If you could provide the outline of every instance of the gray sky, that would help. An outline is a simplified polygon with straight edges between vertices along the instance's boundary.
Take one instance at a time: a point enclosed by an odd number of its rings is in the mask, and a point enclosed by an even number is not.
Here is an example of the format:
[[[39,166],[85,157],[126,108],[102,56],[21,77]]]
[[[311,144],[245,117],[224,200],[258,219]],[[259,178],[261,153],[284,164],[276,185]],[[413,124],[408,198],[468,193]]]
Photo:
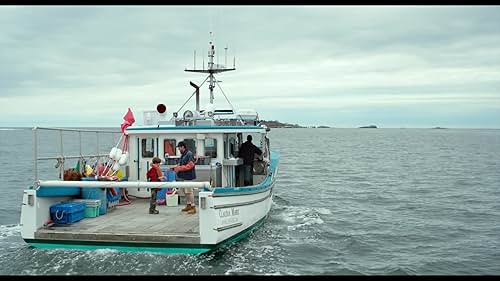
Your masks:
[[[155,110],[157,103],[167,104],[168,117],[180,107],[193,91],[189,81],[199,84],[206,78],[203,74],[187,73],[184,69],[193,67],[193,51],[197,52],[197,68],[201,68],[203,59],[207,62],[209,31],[213,31],[219,63],[224,64],[224,47],[228,46],[228,65],[236,55],[236,70],[217,76],[225,93],[236,108],[255,108],[262,119],[309,125],[327,125],[337,127],[356,127],[373,123],[381,127],[419,127],[500,128],[500,6],[44,6],[0,6],[0,126],[119,126],[128,107],[132,109],[138,123],[142,123],[142,110]],[[229,107],[221,91],[215,91],[215,102],[218,107]],[[201,91],[203,105],[208,102],[208,85],[204,84]],[[184,109],[194,109],[193,98]]]

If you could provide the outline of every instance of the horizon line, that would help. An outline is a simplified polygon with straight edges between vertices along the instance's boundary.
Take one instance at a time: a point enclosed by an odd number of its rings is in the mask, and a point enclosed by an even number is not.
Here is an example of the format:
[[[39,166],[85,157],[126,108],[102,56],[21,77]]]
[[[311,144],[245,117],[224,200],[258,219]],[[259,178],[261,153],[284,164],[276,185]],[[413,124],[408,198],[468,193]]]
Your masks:
[[[381,127],[377,126],[377,128],[371,128],[349,127],[337,127],[326,125],[309,125],[305,126],[296,124],[293,124],[300,126],[299,128],[295,127],[286,128],[284,127],[270,127],[273,129],[298,129],[302,128],[311,129],[479,129],[477,130],[486,129],[499,130],[500,127],[443,127],[439,126],[429,127]],[[62,128],[115,128],[120,129],[120,126],[0,126],[0,129],[32,129],[36,127]],[[317,128],[321,126],[328,127],[326,128]]]

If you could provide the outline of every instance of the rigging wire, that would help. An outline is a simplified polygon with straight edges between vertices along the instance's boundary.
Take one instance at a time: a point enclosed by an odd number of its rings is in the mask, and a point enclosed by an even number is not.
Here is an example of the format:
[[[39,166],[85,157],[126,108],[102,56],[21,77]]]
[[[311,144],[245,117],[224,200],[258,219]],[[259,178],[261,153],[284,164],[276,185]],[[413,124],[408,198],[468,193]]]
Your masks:
[[[176,112],[179,112],[187,103],[193,96],[196,92],[196,89],[192,94]],[[207,80],[210,76],[208,76],[201,84],[199,87],[200,89],[201,87]]]

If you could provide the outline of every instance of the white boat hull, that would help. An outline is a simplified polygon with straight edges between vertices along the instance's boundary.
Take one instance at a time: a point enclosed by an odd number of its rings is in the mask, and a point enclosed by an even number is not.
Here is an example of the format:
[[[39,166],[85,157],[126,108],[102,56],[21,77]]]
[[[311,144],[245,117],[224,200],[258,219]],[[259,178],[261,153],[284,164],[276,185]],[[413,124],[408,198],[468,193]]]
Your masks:
[[[167,253],[203,253],[217,248],[225,244],[241,239],[266,218],[271,208],[275,178],[277,171],[277,160],[276,160],[269,175],[265,178],[263,182],[255,186],[226,188],[218,188],[211,190],[204,182],[192,182],[198,188],[204,188],[199,194],[198,216],[199,236],[198,241],[172,243],[171,241],[161,241],[156,238],[150,241],[133,238],[126,240],[115,239],[112,244],[104,238],[91,240],[78,238],[81,233],[74,233],[72,239],[66,240],[60,237],[48,238],[36,233],[50,218],[49,207],[55,203],[72,199],[72,196],[37,197],[37,189],[29,189],[24,191],[21,215],[21,234],[23,239],[32,246],[44,248],[63,248],[82,249],[111,248],[123,250],[152,251]],[[111,187],[109,182],[80,182],[46,181],[40,183],[44,189],[57,188],[90,188],[98,186]],[[113,184],[126,188],[138,186],[142,188],[152,187],[150,182],[120,182]],[[178,188],[188,187],[189,182],[173,183],[164,182],[168,185],[174,185]]]
[[[262,192],[244,195],[220,196],[222,197],[215,196],[210,192],[200,192],[200,203],[206,198],[207,204],[205,210],[200,206],[200,232],[201,244],[206,244],[213,245],[218,244],[230,238],[247,229],[266,217],[270,210],[272,202],[272,185],[269,188]]]

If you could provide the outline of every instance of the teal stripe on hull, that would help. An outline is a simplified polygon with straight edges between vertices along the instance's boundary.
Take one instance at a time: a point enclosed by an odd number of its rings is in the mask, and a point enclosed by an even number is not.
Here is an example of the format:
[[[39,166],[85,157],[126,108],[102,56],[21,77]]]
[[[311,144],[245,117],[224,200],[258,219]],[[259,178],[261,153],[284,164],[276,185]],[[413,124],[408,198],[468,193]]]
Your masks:
[[[59,249],[82,250],[88,250],[109,249],[128,252],[151,252],[165,254],[203,254],[239,241],[245,238],[254,230],[262,225],[265,220],[266,216],[250,227],[236,235],[221,242],[215,245],[208,245],[200,247],[195,246],[173,247],[168,245],[162,246],[157,245],[153,246],[150,246],[146,243],[140,246],[132,243],[119,243],[123,245],[116,244],[111,242],[95,243],[87,241],[58,241],[31,239],[25,239],[25,242],[36,248],[45,249]]]
[[[59,243],[54,243],[38,242],[42,240],[36,240],[37,242],[26,241],[31,245],[36,248],[45,249],[59,249],[82,250],[88,250],[109,249],[127,252],[151,252],[165,254],[199,254],[207,252],[211,250],[210,248],[186,248],[164,247],[130,246],[108,245],[91,245],[77,244],[77,242],[71,244]]]

